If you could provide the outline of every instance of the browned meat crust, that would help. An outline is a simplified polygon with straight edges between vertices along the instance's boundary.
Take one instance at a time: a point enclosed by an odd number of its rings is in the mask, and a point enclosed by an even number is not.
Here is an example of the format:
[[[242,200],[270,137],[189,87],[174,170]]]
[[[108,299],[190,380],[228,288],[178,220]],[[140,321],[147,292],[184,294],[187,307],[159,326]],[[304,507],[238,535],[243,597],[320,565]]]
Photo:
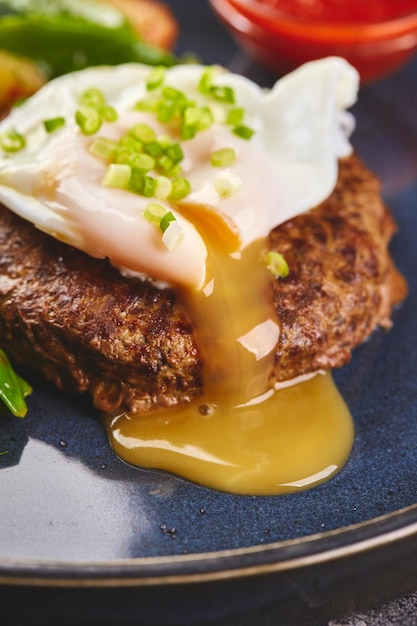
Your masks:
[[[91,393],[96,408],[108,410],[123,406],[142,413],[158,406],[172,406],[198,395],[202,388],[202,364],[191,323],[177,301],[174,290],[160,290],[148,283],[123,278],[105,262],[95,260],[41,233],[5,209],[0,207],[0,343],[15,363],[23,363],[40,372],[60,389]],[[351,349],[366,338],[378,325],[389,328],[391,307],[405,296],[405,282],[395,269],[386,248],[396,226],[380,198],[378,182],[353,156],[342,163],[337,187],[331,197],[319,207],[275,229],[270,236],[271,246],[285,255],[290,267],[290,277],[275,281],[273,288],[274,303],[282,326],[273,380],[281,381],[319,369],[339,366],[349,360]]]
[[[22,363],[40,373],[60,389],[90,393],[97,408],[108,411],[124,405],[140,413],[158,405],[169,406],[188,400],[201,389],[201,362],[192,334],[191,324],[176,302],[174,291],[160,290],[145,282],[125,279],[105,261],[98,261],[42,233],[10,212],[0,205],[0,344],[15,363]]]
[[[379,183],[373,174],[354,156],[341,163],[337,186],[329,199],[317,208],[282,225],[270,233],[270,246],[284,254],[290,268],[290,275],[285,279],[274,282],[274,302],[281,325],[280,341],[276,352],[274,379],[280,382],[315,370],[338,367],[349,361],[352,349],[367,338],[376,327],[390,328],[391,324],[391,308],[405,297],[407,289],[405,281],[396,269],[387,248],[396,226],[390,213],[381,200]]]

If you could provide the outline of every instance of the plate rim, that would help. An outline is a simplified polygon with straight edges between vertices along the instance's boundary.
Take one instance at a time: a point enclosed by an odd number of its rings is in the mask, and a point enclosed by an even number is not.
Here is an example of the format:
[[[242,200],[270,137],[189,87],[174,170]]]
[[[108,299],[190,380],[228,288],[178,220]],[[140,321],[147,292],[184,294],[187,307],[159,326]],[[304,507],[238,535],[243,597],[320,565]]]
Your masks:
[[[136,557],[106,561],[71,562],[34,559],[0,559],[0,585],[43,587],[143,587],[219,581],[304,569],[357,556],[417,536],[417,503],[359,523],[304,537],[266,544],[202,553],[162,556]]]

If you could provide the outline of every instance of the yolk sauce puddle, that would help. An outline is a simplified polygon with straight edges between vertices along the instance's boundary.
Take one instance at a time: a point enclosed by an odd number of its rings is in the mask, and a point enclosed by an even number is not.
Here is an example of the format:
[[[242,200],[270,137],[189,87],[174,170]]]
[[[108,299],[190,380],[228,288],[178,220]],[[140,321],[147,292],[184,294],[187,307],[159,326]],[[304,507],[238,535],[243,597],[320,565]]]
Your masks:
[[[270,283],[267,271],[259,259],[265,242],[259,240],[236,255],[212,249],[209,256],[211,260],[206,288],[201,292],[183,294],[183,300],[194,322],[196,335],[204,357],[204,394],[188,404],[137,416],[126,414],[106,416],[105,421],[111,444],[117,455],[132,465],[165,470],[200,484],[226,492],[255,495],[279,494],[310,487],[326,480],[339,471],[350,454],[354,434],[351,416],[333,381],[330,373],[317,375],[310,379],[279,390],[272,389],[268,381],[280,330],[269,296]]]

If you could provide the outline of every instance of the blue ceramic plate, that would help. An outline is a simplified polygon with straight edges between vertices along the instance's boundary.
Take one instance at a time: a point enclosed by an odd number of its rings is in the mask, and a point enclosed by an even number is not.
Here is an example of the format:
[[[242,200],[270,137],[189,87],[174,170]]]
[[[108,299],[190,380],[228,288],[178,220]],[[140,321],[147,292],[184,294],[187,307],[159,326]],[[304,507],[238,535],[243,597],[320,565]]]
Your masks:
[[[391,247],[398,265],[409,281],[410,296],[395,314],[391,332],[378,332],[355,352],[352,362],[334,375],[353,415],[357,432],[353,452],[344,470],[329,482],[305,492],[277,497],[241,497],[215,492],[162,472],[134,469],[114,457],[98,417],[79,399],[62,395],[34,380],[36,391],[29,400],[30,410],[25,421],[3,416],[0,423],[0,449],[9,453],[0,457],[0,571],[2,615],[25,617],[28,623],[54,623],[59,614],[61,623],[160,624],[214,623],[218,624],[275,623],[311,623],[412,589],[417,550],[417,344],[415,324],[417,317],[417,210],[417,62],[391,78],[363,89],[356,111],[357,127],[353,142],[360,155],[383,180],[383,194],[400,227]],[[272,81],[240,54],[204,4],[179,2],[171,2],[183,28],[179,49],[199,52],[204,63],[220,62],[267,85]]]

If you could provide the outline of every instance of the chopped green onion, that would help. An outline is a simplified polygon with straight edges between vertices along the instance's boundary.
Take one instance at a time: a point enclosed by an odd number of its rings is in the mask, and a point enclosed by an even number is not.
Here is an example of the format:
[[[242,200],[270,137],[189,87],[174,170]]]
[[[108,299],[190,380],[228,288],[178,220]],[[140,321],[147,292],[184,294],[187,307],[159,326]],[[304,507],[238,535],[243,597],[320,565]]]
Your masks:
[[[131,174],[128,186],[130,191],[140,195],[145,195],[143,194],[144,184],[144,179],[145,177],[143,173],[135,168],[131,169]]]
[[[163,98],[168,101],[186,101],[187,99],[184,93],[184,92],[181,91],[171,86],[168,85],[163,88],[162,93]]]
[[[177,105],[175,101],[160,100],[157,105],[157,118],[159,122],[164,123],[168,123],[172,121],[175,116],[177,112]]]
[[[284,277],[288,276],[289,272],[289,267],[283,255],[276,251],[267,251],[264,257],[264,261],[268,270],[277,278],[280,277]]]
[[[118,114],[116,110],[113,106],[107,104],[103,105],[105,106],[99,107],[98,111],[101,115],[104,121],[111,122],[115,122],[118,118]]]
[[[143,180],[142,195],[149,198],[154,196],[155,189],[156,185],[156,180],[154,177],[148,176],[144,175],[146,176],[143,176]]]
[[[243,183],[241,178],[237,175],[232,172],[228,171],[222,171],[216,178],[214,184],[216,190],[221,197],[226,198],[230,197],[236,193],[241,189]]]
[[[134,150],[127,146],[122,146],[117,149],[115,154],[113,158],[113,162],[119,164],[125,164],[131,166],[133,166],[135,158],[137,157],[138,153]]]
[[[129,134],[130,135],[137,139],[145,144],[154,141],[156,137],[155,132],[150,126],[144,123],[138,123],[130,129]]]
[[[210,155],[210,162],[213,167],[226,167],[232,165],[236,160],[236,151],[232,148],[224,148],[217,150]]]
[[[202,94],[209,95],[211,89],[213,85],[214,72],[214,68],[211,66],[204,69],[202,74],[198,85],[198,89]]]
[[[26,141],[23,135],[15,130],[10,130],[0,135],[0,146],[4,152],[17,152],[23,149],[26,145]]]
[[[243,139],[248,140],[253,136],[254,132],[254,130],[247,126],[243,125],[236,125],[232,130],[234,134],[238,136]]]
[[[159,141],[155,140],[156,141],[152,141],[145,144],[144,149],[146,153],[147,154],[153,157],[157,157],[161,155],[165,149]]]
[[[105,174],[103,181],[103,185],[109,187],[123,188],[127,187],[130,179],[131,173],[131,169],[129,165],[125,164],[121,164],[111,163],[108,167]]]
[[[24,398],[32,392],[31,386],[18,375],[13,369],[4,351],[0,349],[0,398],[8,409],[17,417],[24,417],[27,412],[27,406]]]
[[[148,77],[146,83],[146,87],[148,91],[152,91],[158,89],[163,83],[165,78],[166,70],[165,66],[158,66],[153,68]]]
[[[155,180],[155,187],[154,194],[157,199],[163,200],[168,198],[172,192],[173,185],[170,179],[164,176],[158,176]]]
[[[168,249],[170,251],[177,249],[181,244],[185,237],[185,231],[176,219],[170,221],[167,227],[164,231],[162,237],[162,241]]]
[[[97,136],[90,145],[88,149],[90,153],[105,160],[109,160],[114,158],[116,154],[118,147],[117,142],[105,137]]]
[[[234,108],[233,108],[229,111],[226,120],[226,124],[234,126],[241,125],[243,121],[244,115],[244,109],[241,107],[236,107]]]
[[[172,144],[172,141],[169,135],[168,135],[163,134],[158,136],[157,140],[162,147],[164,150]]]
[[[53,118],[47,119],[43,122],[46,132],[50,133],[65,125],[66,122],[64,117],[57,117]]]
[[[178,143],[174,143],[170,145],[165,149],[165,155],[169,157],[171,159],[174,164],[175,165],[180,162],[181,162],[184,156],[183,151],[180,144]]]
[[[175,165],[172,159],[165,154],[164,153],[161,157],[157,159],[157,165],[158,169],[162,171],[163,173],[168,174],[169,172],[174,166]]]
[[[153,177],[145,174],[140,170],[136,168],[132,168],[128,186],[129,190],[137,194],[142,196],[151,198],[155,195],[156,179]]]
[[[190,182],[186,179],[182,177],[177,177],[172,182],[172,190],[168,198],[173,201],[178,201],[183,199],[189,194],[191,190],[191,186]]]
[[[159,226],[162,218],[166,213],[166,208],[161,205],[157,203],[148,203],[145,207],[143,214],[144,217],[148,222]]]
[[[155,165],[155,160],[150,155],[143,153],[137,155],[133,162],[134,168],[142,173],[146,173],[153,169]]]
[[[199,131],[203,131],[211,127],[213,123],[214,119],[214,117],[212,111],[209,107],[205,106],[201,107],[200,108],[201,114],[200,119],[198,123],[198,127],[197,127]]]
[[[183,123],[188,126],[192,126],[196,127],[200,121],[202,116],[202,112],[200,107],[196,106],[190,106],[185,109],[183,119]]]
[[[82,93],[80,99],[80,104],[81,104],[87,107],[98,108],[106,104],[106,99],[103,93],[100,89],[95,87],[91,87]]]
[[[180,138],[183,140],[189,140],[195,137],[197,130],[196,126],[187,125],[184,123],[182,123],[181,128],[180,134]]]
[[[144,100],[137,101],[134,107],[135,110],[146,112],[156,112],[160,101],[159,98],[148,98]]]
[[[76,122],[80,128],[84,135],[90,135],[96,133],[100,129],[102,122],[102,118],[96,109],[89,107],[82,107],[76,111],[75,118]]]
[[[128,148],[132,151],[139,154],[143,151],[143,146],[144,148],[143,142],[139,141],[139,140],[132,136],[127,135],[120,138],[119,142],[119,146],[127,147]]]
[[[225,86],[215,86],[215,85],[210,88],[210,94],[215,100],[226,103],[231,104],[235,104],[235,98],[234,91],[231,87]]]
[[[171,211],[166,211],[164,215],[162,217],[160,221],[159,225],[163,233],[166,231],[170,223],[171,222],[176,220],[176,218]]]

